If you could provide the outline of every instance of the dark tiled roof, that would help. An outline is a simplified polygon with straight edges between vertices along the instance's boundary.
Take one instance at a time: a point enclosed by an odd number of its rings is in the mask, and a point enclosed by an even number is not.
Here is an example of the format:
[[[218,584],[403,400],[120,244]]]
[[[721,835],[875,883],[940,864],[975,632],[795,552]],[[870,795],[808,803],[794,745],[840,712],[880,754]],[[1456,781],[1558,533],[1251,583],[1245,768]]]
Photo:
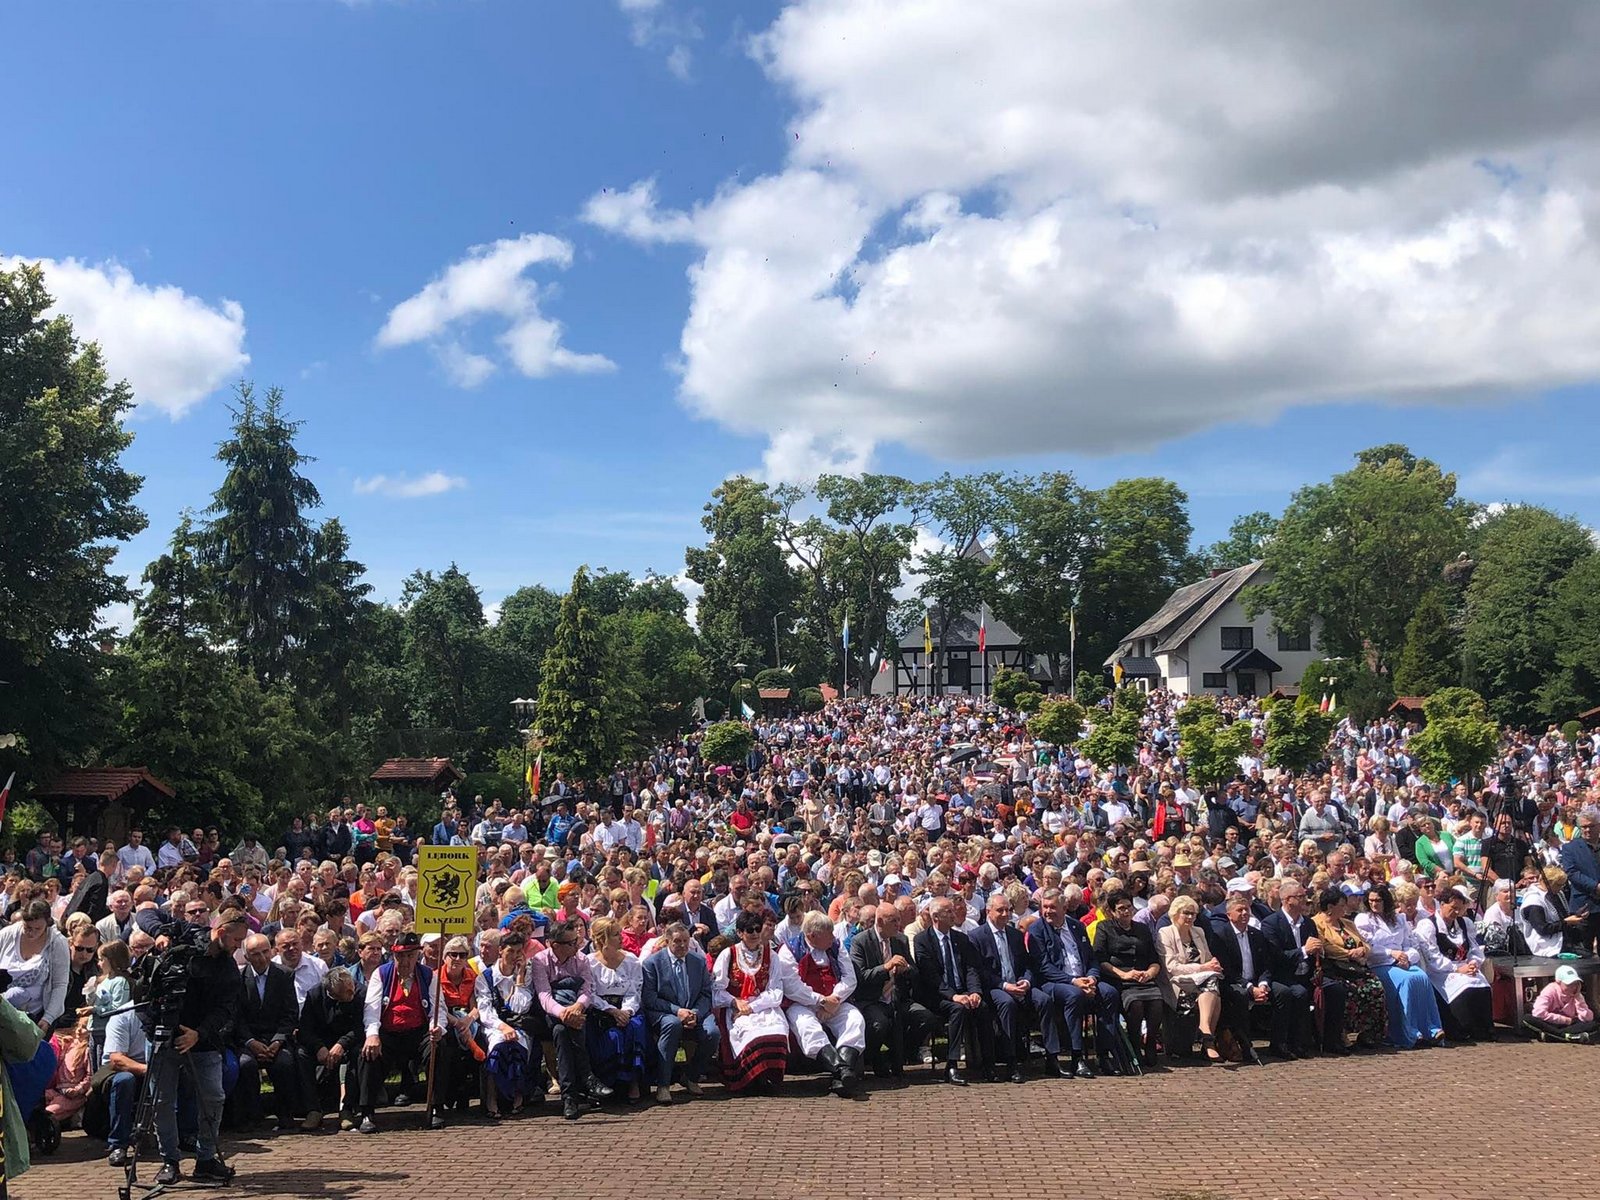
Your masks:
[[[1126,656],[1114,660],[1120,663],[1126,675],[1140,677],[1159,677],[1160,672],[1154,659],[1149,657]]]
[[[145,766],[133,767],[107,767],[66,769],[57,774],[46,788],[35,792],[33,798],[42,801],[92,799],[108,802],[121,799],[141,787],[147,787],[170,799],[176,795],[169,786],[151,774]]]
[[[464,774],[447,758],[396,758],[387,760],[378,767],[369,777],[374,782],[407,784],[433,784],[444,779],[457,780],[464,778]]]
[[[1156,638],[1156,653],[1176,649],[1190,638],[1209,618],[1253,580],[1263,563],[1256,561],[1176,589],[1156,613],[1120,640],[1119,647],[1142,638]],[[1117,654],[1106,660],[1106,666],[1112,665]]]

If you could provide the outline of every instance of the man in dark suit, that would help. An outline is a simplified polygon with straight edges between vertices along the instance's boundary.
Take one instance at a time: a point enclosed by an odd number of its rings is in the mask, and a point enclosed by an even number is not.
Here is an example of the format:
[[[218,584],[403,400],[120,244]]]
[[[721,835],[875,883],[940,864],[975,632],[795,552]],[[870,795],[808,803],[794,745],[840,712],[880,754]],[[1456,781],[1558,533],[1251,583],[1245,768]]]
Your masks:
[[[1060,888],[1046,889],[1040,898],[1040,919],[1031,925],[1026,938],[1033,981],[1030,995],[1043,1032],[1047,1073],[1057,1077],[1095,1078],[1085,1056],[1082,1029],[1086,1014],[1094,1015],[1102,1072],[1110,1074],[1116,1072],[1108,1053],[1115,1033],[1110,1022],[1118,999],[1114,987],[1100,980],[1100,969],[1081,923],[1067,918],[1067,904]],[[1059,1056],[1064,1046],[1071,1052],[1071,1069],[1061,1065]]]
[[[719,924],[712,906],[706,903],[704,897],[704,886],[698,878],[690,878],[684,883],[681,895],[684,920],[690,928],[691,937],[699,942],[702,947],[708,945],[711,939],[717,936]]]
[[[98,923],[110,914],[108,899],[110,889],[109,880],[103,869],[98,866],[88,871],[69,899],[63,918],[79,912],[85,912],[93,922]]]
[[[1588,923],[1585,927],[1585,947],[1600,931],[1600,811],[1591,805],[1580,810],[1577,822],[1579,836],[1564,843],[1559,851],[1560,865],[1569,878],[1568,905],[1570,914],[1588,917]]]
[[[307,995],[296,1034],[294,1056],[299,1078],[300,1095],[308,1110],[303,1126],[308,1131],[319,1129],[322,1119],[320,1094],[331,1089],[338,1109],[353,1121],[356,1104],[356,1060],[362,1039],[362,1007],[352,975],[347,968],[333,968]],[[340,1065],[348,1066],[348,1082],[341,1095],[338,1081]],[[323,1082],[333,1085],[328,1090],[318,1085],[318,1068],[324,1068]]]
[[[986,1038],[978,1034],[982,1019],[983,992],[977,968],[977,956],[965,934],[956,928],[956,902],[947,895],[934,899],[927,910],[932,924],[917,935],[915,951],[919,993],[923,1004],[945,1025],[948,1041],[945,1079],[958,1087],[968,1084],[959,1069],[959,1058],[963,1045],[967,1045],[969,1067],[979,1067],[983,1063]],[[968,1041],[969,1031],[977,1035]]]
[[[271,942],[262,934],[253,934],[245,940],[244,951],[247,962],[242,970],[243,987],[234,1038],[239,1061],[239,1076],[232,1098],[238,1125],[248,1126],[260,1118],[260,1074],[265,1071],[272,1080],[278,1130],[291,1126],[298,1093],[298,1076],[294,1058],[293,1037],[298,1021],[298,1002],[291,973],[271,962]]]
[[[650,1035],[654,1038],[656,1090],[657,1103],[669,1104],[673,1101],[670,1090],[678,1048],[685,1044],[684,1088],[693,1096],[702,1095],[700,1080],[710,1066],[718,1044],[718,1031],[712,1019],[712,979],[704,955],[691,953],[689,928],[680,921],[669,925],[665,933],[665,948],[650,955],[643,964],[642,1008]]]
[[[1269,982],[1273,1006],[1273,1027],[1269,1054],[1291,1059],[1309,1054],[1316,1043],[1313,1003],[1314,977],[1322,945],[1309,914],[1304,886],[1290,879],[1282,885],[1280,910],[1262,921],[1261,932],[1269,957]],[[1347,995],[1344,983],[1330,976],[1323,979],[1323,1044],[1336,1054],[1344,1052],[1344,1014]]]
[[[1006,1064],[1010,1081],[1020,1083],[1024,1079],[1022,1065],[1027,1059],[1031,1006],[1030,994],[1033,982],[1025,940],[1020,932],[1012,926],[1012,906],[1003,891],[997,889],[987,899],[985,919],[969,937],[977,956],[979,977],[999,1032],[996,1058]]]
[[[875,1060],[878,1075],[901,1076],[908,1052],[914,1054],[920,1047],[932,1017],[926,1008],[914,1001],[916,976],[909,943],[900,931],[898,916],[892,904],[864,907],[861,913],[863,928],[851,944],[850,953],[858,984],[852,998],[867,1024],[867,1055]]]
[[[1210,948],[1224,970],[1221,985],[1224,1023],[1232,1030],[1242,1050],[1244,1064],[1262,1065],[1252,1046],[1251,1015],[1255,1006],[1268,1004],[1272,1000],[1270,951],[1260,931],[1250,925],[1253,891],[1230,891],[1225,904],[1226,920],[1210,939]]]

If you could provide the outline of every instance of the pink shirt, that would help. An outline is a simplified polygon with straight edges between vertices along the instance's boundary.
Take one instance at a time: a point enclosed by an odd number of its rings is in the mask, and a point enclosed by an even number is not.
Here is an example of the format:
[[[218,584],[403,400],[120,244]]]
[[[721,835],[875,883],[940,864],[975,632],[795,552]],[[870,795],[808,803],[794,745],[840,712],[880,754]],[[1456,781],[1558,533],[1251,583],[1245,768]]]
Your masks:
[[[1552,982],[1539,993],[1534,1005],[1532,1016],[1536,1019],[1562,1025],[1593,1020],[1593,1013],[1583,997],[1581,986],[1570,995],[1560,983]]]
[[[593,979],[591,963],[586,953],[576,953],[563,964],[557,965],[554,948],[548,947],[532,956],[529,985],[534,991],[543,1010],[558,1021],[564,1006],[551,995],[552,979],[564,976],[574,976],[582,979],[583,986],[579,1000],[585,1008],[593,1007]]]

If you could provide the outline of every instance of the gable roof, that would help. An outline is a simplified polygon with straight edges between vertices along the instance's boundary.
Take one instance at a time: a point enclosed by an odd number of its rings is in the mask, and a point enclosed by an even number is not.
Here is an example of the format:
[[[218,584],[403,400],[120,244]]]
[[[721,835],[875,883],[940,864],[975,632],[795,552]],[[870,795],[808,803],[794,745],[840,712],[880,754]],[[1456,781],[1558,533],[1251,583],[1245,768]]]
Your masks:
[[[168,799],[175,797],[172,788],[154,776],[145,766],[129,767],[72,768],[63,770],[53,777],[49,785],[35,792],[33,798],[40,801],[77,800],[98,800],[108,802],[122,799],[137,790],[146,788]]]
[[[1183,644],[1212,616],[1256,578],[1264,564],[1258,560],[1176,589],[1156,613],[1121,639],[1118,650],[1107,659],[1107,667],[1121,654],[1121,647],[1140,638],[1156,638],[1155,654],[1169,651]]]
[[[945,648],[949,650],[976,649],[980,614],[974,612],[957,615],[951,622],[945,638]],[[985,643],[991,650],[1021,646],[1024,640],[991,610],[984,609]],[[903,649],[922,651],[924,644],[924,631],[920,623],[901,636],[897,645]],[[928,610],[936,654],[939,649],[939,629],[943,619],[941,607],[932,604]]]
[[[369,779],[376,782],[418,786],[434,786],[463,779],[465,775],[447,758],[393,758],[386,761],[370,774]]]

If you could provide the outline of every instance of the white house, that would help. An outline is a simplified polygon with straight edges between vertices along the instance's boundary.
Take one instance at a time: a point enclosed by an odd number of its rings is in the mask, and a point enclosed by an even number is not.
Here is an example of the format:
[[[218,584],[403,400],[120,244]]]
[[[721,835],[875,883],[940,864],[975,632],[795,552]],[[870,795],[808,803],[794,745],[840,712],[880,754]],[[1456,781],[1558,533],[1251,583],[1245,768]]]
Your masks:
[[[1121,666],[1125,680],[1147,691],[1161,687],[1182,694],[1210,693],[1251,696],[1270,692],[1281,685],[1296,688],[1307,666],[1321,655],[1317,649],[1321,623],[1316,620],[1308,631],[1279,630],[1269,610],[1249,618],[1238,596],[1246,586],[1266,583],[1272,576],[1259,560],[1177,589],[1154,615],[1124,637],[1104,666]]]

